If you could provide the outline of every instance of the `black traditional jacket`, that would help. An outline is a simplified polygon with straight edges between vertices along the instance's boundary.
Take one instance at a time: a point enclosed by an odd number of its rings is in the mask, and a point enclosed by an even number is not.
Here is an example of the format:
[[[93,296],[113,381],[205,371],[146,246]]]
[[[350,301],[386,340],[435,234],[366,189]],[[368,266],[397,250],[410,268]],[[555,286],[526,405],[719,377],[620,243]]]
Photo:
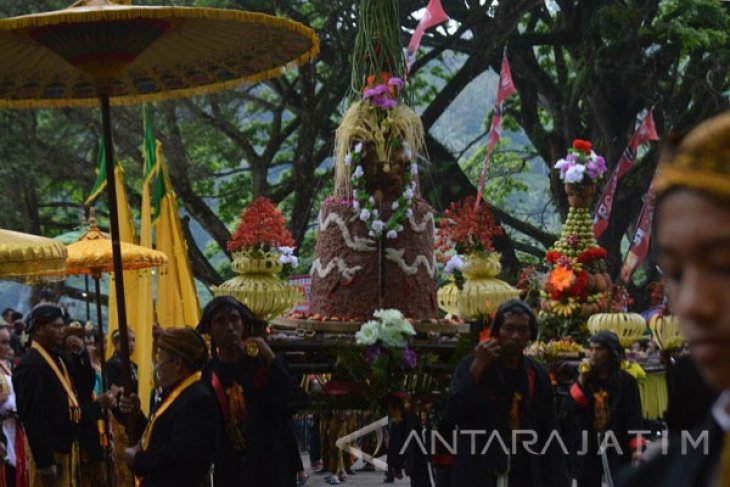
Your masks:
[[[496,485],[498,474],[507,471],[509,462],[509,485],[516,487],[570,487],[565,454],[559,443],[548,439],[558,431],[552,389],[548,374],[544,367],[529,357],[524,357],[522,367],[518,369],[507,369],[502,360],[498,360],[486,369],[478,381],[473,376],[470,370],[474,357],[470,354],[461,361],[453,376],[443,418],[449,429],[458,428],[457,449],[451,474],[451,486],[456,487],[480,487]],[[513,420],[519,423],[518,430],[533,430],[537,436],[537,442],[529,447],[534,454],[530,453],[520,442],[520,435],[513,450],[512,443]],[[467,430],[476,430],[474,454],[471,447],[472,437]],[[497,436],[503,440],[510,454],[497,442]],[[493,440],[486,452],[483,450],[491,436]]]
[[[269,365],[260,357],[255,358],[247,357],[236,363],[224,364],[217,358],[210,359],[202,375],[216,397],[218,426],[222,432],[215,456],[214,480],[217,487],[249,485],[266,485],[270,487],[282,487],[292,485],[288,439],[291,434],[289,422],[293,414],[301,407],[303,400],[302,392],[281,359],[276,357]]]
[[[215,401],[207,385],[200,380],[184,390],[156,420],[150,436],[148,447],[143,451],[138,451],[135,456],[132,469],[135,475],[141,478],[143,487],[199,487],[209,473],[219,436],[217,417],[218,413]],[[164,403],[165,397],[163,393],[160,404]],[[146,426],[143,421],[142,427]]]
[[[15,388],[18,414],[22,422],[34,461],[39,469],[50,467],[54,463],[53,452],[70,453],[73,442],[78,441],[80,437],[80,424],[93,436],[96,420],[101,417],[101,412],[97,404],[90,400],[89,389],[93,388],[94,372],[87,360],[77,356],[71,358],[52,350],[47,350],[61,370],[61,362],[68,372],[80,406],[78,423],[73,421],[69,411],[69,401],[64,388],[51,368],[37,350],[30,348],[22,358],[13,375],[13,384]]]

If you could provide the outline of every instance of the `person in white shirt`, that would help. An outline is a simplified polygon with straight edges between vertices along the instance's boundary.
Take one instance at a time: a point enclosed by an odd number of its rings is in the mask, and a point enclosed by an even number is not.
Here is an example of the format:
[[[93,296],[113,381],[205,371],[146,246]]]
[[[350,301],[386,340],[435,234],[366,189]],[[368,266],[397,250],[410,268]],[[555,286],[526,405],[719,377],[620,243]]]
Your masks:
[[[12,382],[11,360],[15,354],[11,345],[11,336],[8,327],[2,326],[0,330],[0,418],[2,418],[2,432],[4,436],[5,455],[3,459],[4,467],[5,485],[11,487],[27,485],[28,478],[25,460],[25,440],[21,423],[17,415],[15,391]]]

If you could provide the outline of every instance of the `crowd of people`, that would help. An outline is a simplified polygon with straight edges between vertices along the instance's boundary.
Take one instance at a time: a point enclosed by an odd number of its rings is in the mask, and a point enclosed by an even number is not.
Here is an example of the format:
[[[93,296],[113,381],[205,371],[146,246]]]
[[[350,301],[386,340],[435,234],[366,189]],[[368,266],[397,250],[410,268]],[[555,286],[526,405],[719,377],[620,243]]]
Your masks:
[[[0,410],[3,415],[3,440],[0,453],[4,459],[1,485],[14,486],[199,486],[267,485],[285,487],[297,485],[297,473],[303,470],[291,418],[302,405],[303,393],[285,366],[263,339],[253,336],[253,329],[262,325],[247,308],[231,297],[216,297],[207,305],[197,329],[186,327],[155,330],[155,389],[149,415],[143,414],[138,394],[137,366],[131,363],[132,390],[124,391],[119,332],[112,334],[114,353],[106,363],[102,382],[93,333],[84,341],[85,329],[69,325],[64,308],[47,300],[32,308],[23,331],[31,337],[22,356],[16,358],[12,343],[10,326],[0,326]],[[136,336],[129,332],[128,347],[133,353]]]
[[[688,414],[676,413],[677,403],[698,401],[691,414],[705,418],[687,435],[693,440],[706,435],[706,448],[687,448],[685,434],[647,446],[637,381],[620,367],[624,352],[615,333],[602,331],[590,337],[589,363],[580,368],[563,401],[556,400],[553,381],[544,366],[524,354],[527,344],[538,336],[537,320],[532,310],[519,299],[501,304],[490,325],[490,339],[481,342],[456,367],[439,418],[436,436],[424,439],[422,419],[408,414],[392,421],[388,460],[394,476],[409,475],[413,487],[531,486],[566,487],[576,482],[579,487],[662,485],[667,486],[730,485],[730,307],[726,306],[730,279],[730,114],[724,114],[696,128],[666,159],[656,183],[657,199],[656,215],[658,260],[673,311],[679,318],[692,356],[688,375],[674,377],[690,385],[673,391],[675,428]],[[138,397],[140,385],[133,365],[131,384],[124,385],[120,334],[112,335],[115,351],[102,374],[95,339],[79,326],[71,326],[64,308],[46,299],[35,306],[26,318],[10,310],[2,314],[6,324],[0,327],[0,410],[2,429],[0,486],[97,486],[101,485],[182,486],[258,486],[287,487],[302,484],[302,466],[291,418],[304,404],[305,395],[283,361],[260,336],[261,324],[244,305],[230,297],[216,297],[206,306],[197,328],[183,327],[155,330],[155,389],[147,416]],[[327,451],[328,463],[342,465],[342,457]],[[699,394],[698,377],[707,382],[707,394]],[[135,335],[129,334],[128,348],[135,349]],[[333,439],[341,432],[324,428]],[[412,441],[414,430],[423,442]],[[438,435],[450,441],[432,442]],[[318,444],[326,451],[331,441]]]

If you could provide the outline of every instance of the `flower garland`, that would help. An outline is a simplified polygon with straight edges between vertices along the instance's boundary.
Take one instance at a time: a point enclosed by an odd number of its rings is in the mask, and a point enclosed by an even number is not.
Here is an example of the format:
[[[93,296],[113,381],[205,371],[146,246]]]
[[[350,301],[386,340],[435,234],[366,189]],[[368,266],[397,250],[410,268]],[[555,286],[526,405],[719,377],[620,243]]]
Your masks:
[[[404,229],[403,223],[408,219],[413,217],[413,202],[416,195],[418,167],[407,142],[393,139],[393,143],[402,149],[404,158],[409,161],[409,166],[403,177],[403,189],[398,199],[391,204],[392,213],[385,222],[376,204],[375,198],[367,192],[365,185],[364,169],[362,165],[363,151],[363,142],[357,143],[352,151],[345,156],[345,164],[356,168],[352,171],[353,197],[352,205],[355,211],[359,211],[359,218],[366,226],[370,237],[380,237],[384,234],[387,239],[395,239]]]
[[[566,183],[573,184],[594,183],[603,178],[607,171],[606,163],[604,158],[593,151],[591,142],[579,139],[575,139],[565,158],[558,160],[554,167],[559,170],[560,179]]]

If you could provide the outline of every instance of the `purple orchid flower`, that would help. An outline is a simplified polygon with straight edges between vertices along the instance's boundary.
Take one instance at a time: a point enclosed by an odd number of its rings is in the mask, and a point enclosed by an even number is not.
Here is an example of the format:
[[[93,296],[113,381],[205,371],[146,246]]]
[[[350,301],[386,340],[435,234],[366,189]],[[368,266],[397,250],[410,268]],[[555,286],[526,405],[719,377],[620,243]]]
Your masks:
[[[382,84],[373,88],[369,88],[365,90],[363,94],[363,98],[366,99],[373,98],[384,94],[389,91],[388,86],[384,84]]]
[[[390,109],[396,106],[397,102],[393,99],[378,95],[378,96],[373,97],[371,101],[374,106],[384,109]]]
[[[396,86],[402,89],[405,85],[404,80],[398,77],[392,77],[388,80],[387,85],[392,86]]]
[[[365,353],[365,361],[371,366],[382,354],[382,350],[380,346],[375,345],[370,347],[369,347]]]
[[[404,360],[407,366],[412,369],[415,369],[417,365],[418,359],[417,353],[413,350],[407,347],[405,347],[403,354]]]

